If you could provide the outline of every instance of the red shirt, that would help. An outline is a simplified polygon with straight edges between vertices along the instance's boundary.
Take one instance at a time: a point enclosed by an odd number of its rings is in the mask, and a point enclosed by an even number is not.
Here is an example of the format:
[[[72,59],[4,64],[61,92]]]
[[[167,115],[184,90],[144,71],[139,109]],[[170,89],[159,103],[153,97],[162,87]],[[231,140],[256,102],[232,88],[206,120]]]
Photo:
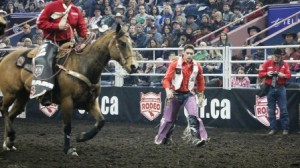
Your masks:
[[[182,61],[182,68],[183,80],[179,89],[178,90],[178,91],[187,92],[189,91],[188,86],[189,80],[191,75],[193,71],[193,62],[188,64],[183,60]],[[175,71],[177,64],[178,60],[174,60],[169,66],[165,76],[163,80],[163,87],[166,88],[172,88],[174,91],[174,86],[172,86],[172,80],[175,75]],[[205,83],[203,75],[203,71],[201,66],[198,62],[197,64],[198,68],[198,73],[196,77],[196,81],[195,82],[197,86],[197,91],[200,92],[204,91],[205,87]]]
[[[274,64],[276,63],[272,60],[267,60],[267,61],[263,63],[262,68],[259,72],[259,77],[261,78],[265,78],[265,84],[270,85],[271,85],[272,81],[272,77],[268,77],[267,74],[267,72],[280,72],[285,74],[286,75],[285,78],[278,77],[277,84],[280,85],[285,85],[288,79],[289,80],[291,77],[291,72],[290,72],[288,64],[285,62],[284,61],[282,67],[280,67],[278,63]]]
[[[49,4],[46,5],[44,9],[41,13],[37,20],[37,28],[42,29],[44,34],[44,38],[49,39],[53,41],[59,42],[60,41],[69,41],[74,35],[70,29],[64,30],[59,30],[59,29],[58,25],[61,19],[62,18],[60,18],[53,20],[50,16],[55,12],[64,12],[65,10],[63,6],[63,2],[60,0],[49,3]],[[68,14],[67,23],[73,28],[71,29],[76,29],[77,34],[81,37],[85,37],[88,31],[82,14],[80,10],[75,6],[75,5],[71,4],[72,6]]]

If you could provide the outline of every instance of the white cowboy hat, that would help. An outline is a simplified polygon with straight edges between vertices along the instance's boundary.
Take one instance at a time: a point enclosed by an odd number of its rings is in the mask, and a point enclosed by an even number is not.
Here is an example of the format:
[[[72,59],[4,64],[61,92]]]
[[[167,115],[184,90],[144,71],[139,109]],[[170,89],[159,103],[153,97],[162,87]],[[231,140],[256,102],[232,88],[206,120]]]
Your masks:
[[[0,10],[0,14],[8,15],[7,14],[7,12],[3,10]]]
[[[99,28],[99,31],[103,33],[104,32],[108,30],[109,29],[108,25],[101,25],[103,26]]]
[[[92,24],[91,26],[91,30],[99,29],[99,28],[96,24]]]

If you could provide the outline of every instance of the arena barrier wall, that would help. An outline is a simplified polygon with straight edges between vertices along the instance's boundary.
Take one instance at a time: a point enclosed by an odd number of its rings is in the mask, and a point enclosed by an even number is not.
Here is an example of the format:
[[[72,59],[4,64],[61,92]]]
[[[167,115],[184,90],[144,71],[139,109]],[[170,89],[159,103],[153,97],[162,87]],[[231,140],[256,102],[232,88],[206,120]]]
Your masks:
[[[258,89],[236,89],[228,90],[222,89],[208,88],[205,92],[206,99],[203,107],[199,110],[200,116],[203,120],[206,126],[227,128],[250,129],[260,129],[267,128],[269,123],[267,119],[267,105],[266,98],[258,98],[256,95]],[[99,101],[102,112],[108,122],[125,122],[151,124],[158,124],[162,116],[164,104],[165,104],[165,92],[163,88],[129,87],[103,87],[99,97]],[[298,130],[299,121],[300,91],[298,90],[287,90],[288,103],[287,107],[289,112],[291,130]],[[39,103],[35,100],[31,100],[26,108],[26,118],[47,118],[47,116],[39,110]],[[74,119],[92,119],[82,110],[74,110]],[[186,120],[184,114],[184,110],[183,107],[179,113],[177,124],[185,124]],[[58,112],[52,113],[50,118],[60,120],[61,118],[58,106]],[[49,112],[54,111],[53,109],[48,109]]]

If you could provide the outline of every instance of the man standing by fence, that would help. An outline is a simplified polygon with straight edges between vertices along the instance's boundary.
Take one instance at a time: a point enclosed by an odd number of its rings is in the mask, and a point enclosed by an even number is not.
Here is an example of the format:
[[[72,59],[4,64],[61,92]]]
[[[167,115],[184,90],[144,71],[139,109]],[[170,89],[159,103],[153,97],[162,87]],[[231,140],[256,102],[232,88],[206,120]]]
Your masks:
[[[289,67],[287,63],[283,61],[282,56],[282,49],[275,49],[273,54],[273,58],[264,62],[259,72],[259,78],[265,78],[265,81],[268,105],[268,113],[271,131],[267,134],[274,135],[277,131],[277,124],[275,112],[276,110],[276,103],[278,104],[280,112],[280,118],[281,124],[283,131],[283,135],[288,135],[289,131],[289,118],[287,108],[287,101],[286,90],[285,86],[287,82],[291,77],[291,73]]]
[[[155,144],[168,144],[172,143],[171,136],[173,130],[175,125],[175,121],[177,117],[178,112],[181,106],[184,105],[186,109],[188,114],[187,118],[188,122],[188,126],[185,132],[185,140],[191,143],[196,146],[200,146],[204,145],[207,138],[207,133],[205,129],[202,121],[199,117],[198,107],[197,104],[201,107],[204,100],[205,81],[204,80],[202,68],[200,64],[193,61],[192,57],[193,58],[195,51],[194,47],[191,45],[185,45],[184,50],[182,57],[177,60],[173,61],[170,65],[163,80],[163,86],[166,92],[166,98],[167,100],[165,104],[164,113],[160,125],[158,133],[155,138]],[[197,87],[195,92],[194,89],[195,83]]]

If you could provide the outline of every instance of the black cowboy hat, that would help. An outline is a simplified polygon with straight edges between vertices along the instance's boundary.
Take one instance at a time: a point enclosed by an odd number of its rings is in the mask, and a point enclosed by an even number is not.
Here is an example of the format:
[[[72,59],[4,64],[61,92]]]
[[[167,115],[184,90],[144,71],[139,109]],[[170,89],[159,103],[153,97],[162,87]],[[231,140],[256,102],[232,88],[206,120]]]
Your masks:
[[[281,49],[277,48],[273,50],[273,55],[279,57],[280,57],[284,54],[281,53],[283,53]]]
[[[185,17],[188,18],[190,16],[194,17],[194,20],[197,20],[198,16],[197,15],[192,13],[188,13],[188,15],[187,13]]]
[[[284,40],[286,36],[293,36],[293,39],[295,39],[297,35],[297,34],[291,31],[289,31],[287,32],[282,34],[282,37]]]
[[[262,31],[261,30],[259,27],[255,26],[250,26],[252,27],[248,27],[247,30],[248,34],[250,34],[250,30],[254,29],[258,32]]]

